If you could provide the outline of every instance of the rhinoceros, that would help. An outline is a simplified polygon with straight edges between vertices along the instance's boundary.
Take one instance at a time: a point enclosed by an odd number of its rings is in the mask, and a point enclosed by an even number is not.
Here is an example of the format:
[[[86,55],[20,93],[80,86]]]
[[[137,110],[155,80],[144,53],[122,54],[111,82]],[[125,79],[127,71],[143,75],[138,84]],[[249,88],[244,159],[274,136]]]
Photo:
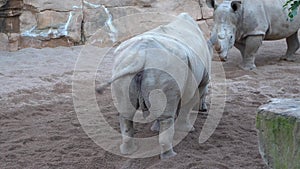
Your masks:
[[[299,43],[297,33],[300,26],[300,16],[296,16],[292,22],[287,19],[287,9],[282,8],[286,0],[248,0],[238,1],[226,0],[219,4],[214,0],[206,0],[208,7],[214,8],[214,25],[211,36],[213,42],[221,60],[226,62],[228,50],[235,46],[240,52],[243,58],[241,67],[244,69],[249,70],[256,68],[255,63],[255,54],[261,45],[263,40],[276,40],[286,38],[287,45],[288,47],[285,55],[281,59],[290,61],[295,60],[294,54],[299,47]]]
[[[161,159],[169,158],[177,154],[174,152],[172,143],[175,130],[188,132],[195,129],[190,122],[189,113],[194,105],[204,99],[210,77],[210,71],[213,45],[205,40],[201,30],[191,16],[185,13],[181,13],[171,22],[134,37],[120,44],[114,53],[116,57],[113,68],[111,80],[101,85],[97,90],[100,94],[108,86],[112,85],[112,93],[117,102],[116,106],[119,113],[120,127],[122,135],[122,143],[120,147],[121,154],[132,154],[138,149],[133,140],[134,133],[133,124],[133,119],[136,112],[140,107],[146,116],[152,113],[156,120],[156,124],[153,128],[159,127],[159,142],[161,150],[160,155]],[[160,92],[164,93],[166,101],[165,107],[161,107],[164,101],[161,96]]]

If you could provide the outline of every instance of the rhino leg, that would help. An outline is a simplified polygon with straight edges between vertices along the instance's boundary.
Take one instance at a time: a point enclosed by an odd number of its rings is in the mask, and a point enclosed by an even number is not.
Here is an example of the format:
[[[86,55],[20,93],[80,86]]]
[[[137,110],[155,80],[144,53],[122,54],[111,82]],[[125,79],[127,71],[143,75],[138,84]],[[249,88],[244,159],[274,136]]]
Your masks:
[[[122,154],[127,155],[134,153],[137,149],[138,148],[134,142],[133,135],[134,137],[134,134],[133,121],[127,119],[121,116],[120,117],[120,127],[122,135],[122,144],[120,146],[120,150]]]
[[[137,146],[134,142],[134,137],[133,118],[138,107],[139,107],[138,98],[137,85],[136,80],[134,76],[127,76],[123,78],[121,78],[113,83],[112,84],[112,92],[113,96],[116,100],[117,103],[116,106],[119,113],[119,120],[120,128],[122,136],[122,143],[120,146],[120,152],[125,155],[128,155],[133,153],[137,150]]]
[[[176,126],[175,124],[176,130],[176,131],[189,132],[191,132],[195,130],[195,129],[191,123],[190,122],[190,112],[192,108],[199,100],[198,96],[194,96],[194,97],[190,102],[185,105],[182,106],[180,110],[179,114],[176,120]]]
[[[199,111],[204,112],[206,112],[208,109],[206,103],[206,96],[208,92],[208,85],[206,85],[202,93],[200,91],[200,106],[201,106],[199,110]]]
[[[151,127],[151,131],[159,132],[160,128],[160,125],[159,120],[155,120]]]
[[[193,108],[192,110],[194,111],[205,112],[208,110],[206,103],[206,96],[208,92],[208,87],[207,85],[204,89],[204,91],[201,91],[201,89],[199,89],[200,101],[196,103],[196,104]]]
[[[295,52],[299,49],[299,45],[298,32],[295,32],[294,34],[286,38],[286,42],[288,47],[287,50],[286,54],[282,57],[280,58],[283,60],[291,61],[295,61],[296,59],[295,55],[294,57]]]
[[[174,118],[172,117],[170,118],[160,120],[160,126],[159,139],[159,143],[161,147],[161,153],[160,158],[163,159],[167,159],[172,157],[176,155],[178,153],[174,152],[172,142],[173,142],[174,132]]]
[[[241,67],[242,69],[247,70],[252,70],[256,68],[254,61],[255,61],[255,56],[254,56],[258,50],[262,43],[263,37],[261,36],[248,36],[246,39],[245,43],[245,47],[244,51],[243,60]]]
[[[235,45],[235,46],[240,52],[242,56],[243,57],[244,57],[245,47],[245,43],[240,42],[236,42]]]

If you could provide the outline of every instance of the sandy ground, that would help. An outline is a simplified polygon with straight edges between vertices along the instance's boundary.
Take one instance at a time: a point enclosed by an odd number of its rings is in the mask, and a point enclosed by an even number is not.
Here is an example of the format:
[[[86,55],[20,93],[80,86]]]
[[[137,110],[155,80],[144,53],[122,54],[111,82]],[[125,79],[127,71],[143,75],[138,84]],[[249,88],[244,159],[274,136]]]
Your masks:
[[[286,46],[284,41],[264,42],[257,55],[257,71],[244,71],[237,67],[242,58],[237,50],[232,49],[230,53],[230,60],[223,64],[226,74],[228,89],[225,110],[220,123],[213,135],[206,143],[199,144],[198,139],[201,128],[206,118],[206,114],[199,114],[195,125],[196,131],[190,134],[179,144],[174,148],[178,155],[172,159],[161,161],[158,156],[144,159],[132,159],[121,157],[105,151],[90,139],[81,127],[74,110],[72,98],[72,76],[75,63],[82,47],[48,49],[26,49],[11,53],[0,51],[0,148],[0,169],[17,168],[30,168],[34,169],[53,168],[66,168],[111,169],[118,168],[139,169],[143,168],[154,169],[174,168],[181,169],[266,169],[265,165],[259,154],[255,124],[255,117],[257,108],[272,98],[278,97],[289,98],[299,97],[300,89],[300,62],[293,62],[279,61],[279,57],[285,53]],[[97,96],[98,101],[105,106],[105,115],[110,124],[118,129],[118,122],[117,113],[112,103],[109,89],[104,96]],[[154,134],[149,131],[149,125],[138,126],[137,134],[141,137]],[[107,61],[106,67],[102,67],[102,76],[108,77],[107,73],[111,68],[111,62]]]

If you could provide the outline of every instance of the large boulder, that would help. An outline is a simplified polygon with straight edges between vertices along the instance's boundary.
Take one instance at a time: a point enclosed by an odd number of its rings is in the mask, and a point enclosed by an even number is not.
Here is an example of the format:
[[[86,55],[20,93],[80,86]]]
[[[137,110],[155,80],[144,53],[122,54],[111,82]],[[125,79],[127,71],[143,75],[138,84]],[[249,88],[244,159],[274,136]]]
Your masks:
[[[9,42],[8,36],[4,33],[0,33],[0,50],[7,50],[7,45]]]
[[[164,0],[162,1],[155,1],[155,2],[151,4],[152,10],[153,11],[165,12],[171,14],[176,15],[180,13],[185,12],[192,16],[194,19],[198,20],[202,19],[202,14],[200,6],[198,0],[184,0],[180,1],[168,0]]]
[[[35,9],[38,11],[43,11],[51,9],[51,10],[64,12],[68,11],[72,11],[74,8],[75,7],[80,8],[82,4],[82,1],[80,0],[69,0],[65,1],[59,0],[23,0],[24,4],[24,5],[33,7]]]
[[[77,44],[81,42],[81,25],[83,20],[82,5],[82,0],[72,0],[68,1],[54,0],[51,1],[47,0],[23,0],[25,8],[20,17],[20,33],[22,37],[20,47],[44,47],[39,45],[41,44],[35,42],[41,42],[48,41],[42,44],[49,44],[49,42],[54,42],[50,46],[55,46],[64,45],[60,41],[54,39],[66,39],[72,44]],[[23,40],[25,39],[32,39],[31,41]]]
[[[267,104],[260,107],[258,111],[256,124],[257,126],[259,138],[259,144],[260,152],[263,158],[269,167],[275,169],[300,169],[300,98],[297,99],[272,99],[270,103]]]
[[[37,25],[36,14],[34,12],[30,11],[23,11],[19,18],[20,20],[20,32],[24,32],[33,28]]]
[[[22,10],[22,0],[9,0],[11,1],[0,0],[0,21],[1,25],[0,28],[0,33],[17,33],[21,30],[20,29],[19,23],[20,25],[19,18],[20,14],[21,16]]]
[[[176,16],[180,13],[185,12],[189,13],[194,19],[202,19],[202,13],[199,4],[198,0],[188,0],[182,1],[164,0],[160,1],[150,0],[127,0],[123,1],[113,0],[115,1],[107,0],[88,0],[84,2],[84,35],[86,39],[87,39],[94,35],[99,29],[103,29],[109,34],[113,34],[117,35],[118,30],[114,30],[114,20],[130,15],[139,13],[146,16],[149,16],[148,12],[152,13],[155,12],[165,13]],[[127,18],[135,24],[134,23],[133,19],[138,16],[132,16]],[[139,30],[139,26],[135,25],[134,26]]]

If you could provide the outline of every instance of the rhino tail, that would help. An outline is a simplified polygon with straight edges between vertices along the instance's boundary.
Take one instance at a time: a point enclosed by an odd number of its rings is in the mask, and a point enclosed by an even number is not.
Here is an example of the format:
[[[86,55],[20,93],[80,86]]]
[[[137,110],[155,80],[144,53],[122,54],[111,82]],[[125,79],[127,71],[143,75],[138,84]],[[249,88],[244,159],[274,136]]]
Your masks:
[[[114,73],[114,74],[111,80],[100,85],[96,90],[99,94],[102,94],[106,88],[112,84],[112,83],[120,78],[125,76],[128,75],[137,73],[143,70],[145,64],[146,56],[142,55],[140,55],[137,53],[133,55],[128,57],[128,58],[122,60],[122,61],[125,60],[127,61],[124,61],[124,64],[120,63],[118,63],[118,67],[122,67],[122,69],[118,69],[121,71]],[[127,59],[132,61],[133,62],[129,62],[131,64],[125,64],[128,62]]]
[[[104,90],[109,86],[111,85],[112,81],[110,81],[102,84],[96,89],[97,93],[102,94],[103,94]]]

